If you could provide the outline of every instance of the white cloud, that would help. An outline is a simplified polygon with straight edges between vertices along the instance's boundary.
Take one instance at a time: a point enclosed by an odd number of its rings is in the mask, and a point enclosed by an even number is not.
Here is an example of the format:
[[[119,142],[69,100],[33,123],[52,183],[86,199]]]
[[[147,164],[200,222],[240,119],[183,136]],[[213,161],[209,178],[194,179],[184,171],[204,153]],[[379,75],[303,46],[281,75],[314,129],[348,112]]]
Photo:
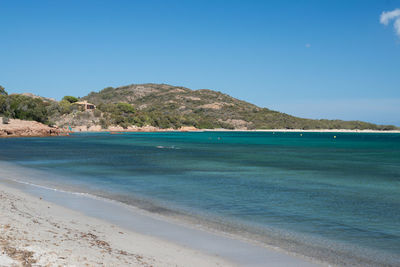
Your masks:
[[[380,22],[385,25],[388,25],[389,21],[392,19],[396,18],[400,16],[400,9],[396,9],[392,11],[384,12],[382,13],[380,18]]]
[[[394,27],[398,35],[400,36],[400,18],[398,18],[394,23]]]
[[[393,23],[396,34],[400,37],[400,9],[394,9],[396,10],[386,12],[382,12],[381,16],[380,17],[380,23],[386,25],[386,26],[388,25],[390,21],[394,20],[394,23]]]

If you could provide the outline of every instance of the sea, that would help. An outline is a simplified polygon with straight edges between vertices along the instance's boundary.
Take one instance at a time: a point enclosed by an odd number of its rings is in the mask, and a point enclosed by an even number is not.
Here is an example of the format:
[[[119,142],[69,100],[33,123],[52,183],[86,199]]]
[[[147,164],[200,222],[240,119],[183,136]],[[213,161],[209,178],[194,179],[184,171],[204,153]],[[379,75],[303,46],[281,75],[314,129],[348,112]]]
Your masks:
[[[78,133],[62,137],[26,138],[10,138],[0,139],[0,168],[11,166],[25,170],[25,175],[6,176],[1,178],[71,192],[84,193],[134,206],[149,212],[191,223],[217,232],[226,233],[259,245],[277,247],[292,253],[317,259],[328,264],[370,266],[400,266],[400,134],[392,133],[269,132],[206,131],[202,132],[165,132],[143,133]]]

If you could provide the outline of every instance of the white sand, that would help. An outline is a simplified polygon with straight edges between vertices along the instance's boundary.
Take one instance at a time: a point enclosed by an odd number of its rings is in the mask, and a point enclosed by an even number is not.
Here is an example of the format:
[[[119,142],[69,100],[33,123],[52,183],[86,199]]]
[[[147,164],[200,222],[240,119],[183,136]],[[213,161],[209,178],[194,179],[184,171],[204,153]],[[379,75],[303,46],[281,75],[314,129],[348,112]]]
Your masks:
[[[4,253],[0,254],[0,265],[1,267],[6,266],[10,266],[17,265],[18,263],[18,262],[14,260],[6,254],[2,254]]]
[[[210,256],[191,249],[179,246],[157,238],[128,231],[112,224],[54,204],[7,186],[0,185],[0,266],[127,266],[231,266],[234,265],[218,257]]]

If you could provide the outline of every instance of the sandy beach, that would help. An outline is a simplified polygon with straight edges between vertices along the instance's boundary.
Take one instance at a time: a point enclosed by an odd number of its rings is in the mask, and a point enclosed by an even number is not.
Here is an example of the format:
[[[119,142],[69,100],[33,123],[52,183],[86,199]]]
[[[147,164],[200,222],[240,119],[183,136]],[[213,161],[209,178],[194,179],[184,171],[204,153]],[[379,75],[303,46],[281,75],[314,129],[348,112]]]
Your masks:
[[[234,265],[220,258],[211,256],[155,238],[123,229],[113,224],[84,215],[80,213],[32,196],[13,188],[0,185],[0,266],[230,266]]]

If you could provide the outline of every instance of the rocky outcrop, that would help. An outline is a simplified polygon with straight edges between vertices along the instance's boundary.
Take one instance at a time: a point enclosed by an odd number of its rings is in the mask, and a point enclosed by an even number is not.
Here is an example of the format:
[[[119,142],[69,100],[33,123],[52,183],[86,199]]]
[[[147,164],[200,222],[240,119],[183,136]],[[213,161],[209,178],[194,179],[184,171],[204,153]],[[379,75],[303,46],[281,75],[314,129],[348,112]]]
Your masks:
[[[183,126],[178,129],[178,130],[182,132],[198,131],[200,130],[195,127],[191,126]]]
[[[51,127],[35,121],[27,121],[16,119],[10,119],[8,124],[3,124],[0,118],[0,137],[23,137],[46,136],[55,136],[67,134],[65,132],[57,127]]]
[[[176,131],[187,132],[194,131],[198,131],[200,130],[195,127],[191,126],[183,126],[178,129],[168,128],[160,128],[148,125],[140,127],[136,126],[130,126],[126,128],[121,127],[123,126],[114,125],[104,129],[99,125],[94,125],[90,126],[80,125],[82,126],[77,126],[71,127],[70,131],[66,128],[65,127],[64,132],[72,132],[70,133],[77,132],[112,132],[110,133],[117,132],[167,132]]]

